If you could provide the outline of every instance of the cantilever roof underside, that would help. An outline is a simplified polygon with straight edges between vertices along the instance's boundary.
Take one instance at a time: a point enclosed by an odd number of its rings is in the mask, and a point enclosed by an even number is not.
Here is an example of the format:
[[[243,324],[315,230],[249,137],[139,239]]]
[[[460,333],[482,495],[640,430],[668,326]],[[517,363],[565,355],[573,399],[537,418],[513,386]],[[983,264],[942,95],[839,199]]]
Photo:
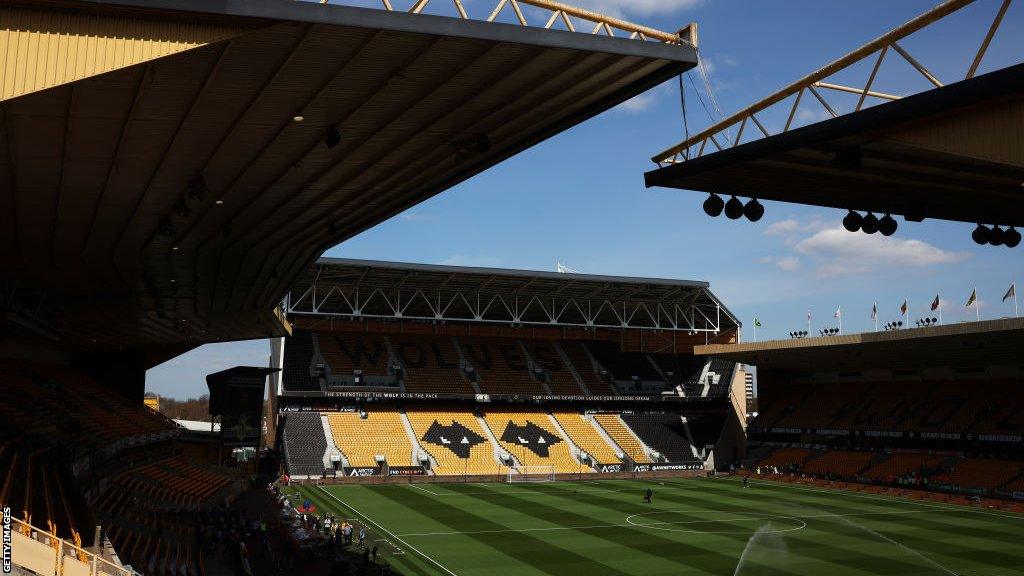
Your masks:
[[[109,348],[259,337],[284,329],[271,312],[293,281],[326,249],[522,151],[695,65],[694,47],[426,15],[280,0],[120,0],[105,3],[57,0],[22,4],[41,13],[89,13],[98,21],[121,18],[157,19],[186,26],[215,25],[238,32],[196,48],[0,101],[0,204],[13,208],[0,210],[0,283],[19,309],[61,346]],[[341,141],[331,149],[323,142],[330,126],[337,126]],[[201,176],[200,193],[188,192]]]

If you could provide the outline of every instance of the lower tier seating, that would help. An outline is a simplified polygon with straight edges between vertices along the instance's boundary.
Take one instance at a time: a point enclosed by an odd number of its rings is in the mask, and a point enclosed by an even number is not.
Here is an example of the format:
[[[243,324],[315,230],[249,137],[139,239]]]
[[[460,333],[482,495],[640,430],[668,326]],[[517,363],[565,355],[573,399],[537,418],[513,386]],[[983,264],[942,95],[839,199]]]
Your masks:
[[[650,463],[651,461],[641,443],[627,427],[622,421],[617,413],[602,413],[594,415],[595,421],[599,423],[608,435],[623,451],[629,458],[638,463]]]
[[[383,455],[390,466],[408,466],[412,464],[412,446],[401,420],[401,416],[395,408],[381,408],[364,411],[365,417],[359,412],[334,412],[326,414],[335,444],[343,453],[351,467],[377,467],[376,455]]]
[[[293,476],[301,476],[322,475],[325,470],[323,458],[327,448],[327,443],[320,414],[316,412],[295,412],[286,415],[282,434],[282,443],[284,450],[288,473]]]
[[[552,414],[574,443],[600,464],[619,464],[620,460],[617,455],[616,449],[609,444],[594,426],[592,422],[586,419],[578,412],[553,411]]]
[[[521,409],[493,409],[486,412],[485,419],[492,432],[504,450],[515,457],[524,466],[551,466],[556,473],[593,472],[589,468],[583,467],[570,451],[569,446],[561,435],[554,427],[545,411],[528,411]]]
[[[422,448],[430,454],[436,463],[434,473],[440,475],[460,475],[467,474],[480,475],[501,474],[504,470],[495,457],[493,445],[488,439],[475,416],[466,410],[453,410],[431,407],[407,407],[406,414]]]
[[[687,435],[679,414],[623,414],[622,419],[646,445],[662,454],[670,462],[687,462],[697,460],[691,448],[691,444]]]

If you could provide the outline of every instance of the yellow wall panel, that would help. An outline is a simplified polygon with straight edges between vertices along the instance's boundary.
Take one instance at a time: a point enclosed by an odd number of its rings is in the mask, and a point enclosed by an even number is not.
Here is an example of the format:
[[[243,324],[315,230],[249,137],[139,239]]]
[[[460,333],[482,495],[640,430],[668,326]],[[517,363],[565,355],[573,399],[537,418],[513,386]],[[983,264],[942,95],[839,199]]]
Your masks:
[[[243,32],[243,28],[176,22],[164,22],[133,17],[86,15],[8,7],[0,10],[0,101],[158,58],[235,36]]]

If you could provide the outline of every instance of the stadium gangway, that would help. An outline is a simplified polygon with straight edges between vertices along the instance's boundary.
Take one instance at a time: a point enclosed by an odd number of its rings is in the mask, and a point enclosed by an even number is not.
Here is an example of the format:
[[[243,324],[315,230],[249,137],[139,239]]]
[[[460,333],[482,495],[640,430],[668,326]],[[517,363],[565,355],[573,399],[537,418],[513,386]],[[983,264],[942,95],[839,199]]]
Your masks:
[[[590,34],[605,34],[616,38],[616,29],[630,39],[663,42],[673,44],[684,43],[696,47],[698,42],[696,24],[692,23],[673,34],[588,10],[550,0],[497,0],[496,5],[486,18],[477,18],[470,15],[463,0],[433,0],[433,5],[450,3],[459,19],[476,19],[494,22],[507,9],[513,13],[517,23],[523,26],[532,26],[522,5],[539,9],[548,17],[542,28],[551,29],[559,22],[570,32],[578,32],[574,18],[593,25]],[[407,12],[417,14],[421,13],[431,4],[431,0],[413,0]],[[382,7],[389,11],[397,11],[391,0],[381,0]],[[480,2],[465,2],[470,4],[472,10],[480,7]],[[328,4],[330,0],[315,0],[322,4]]]
[[[903,96],[872,90],[881,65],[891,49],[936,89],[944,83],[898,42],[916,32],[950,15],[976,0],[947,0],[934,8],[916,17],[836,60],[740,111],[685,139],[680,143],[653,156],[652,160],[660,166],[667,166],[702,156],[707,153],[731,148],[751,140],[743,140],[744,133],[755,134],[755,130],[761,134],[754,138],[767,137],[773,135],[755,115],[794,96],[785,124],[780,133],[788,132],[793,127],[798,108],[808,94],[818,101],[830,119],[840,116],[841,112],[825,98],[825,90],[857,95],[857,103],[853,111],[858,111],[863,108],[868,97],[885,101],[900,100]],[[1012,1],[1002,0],[962,79],[974,77]],[[876,55],[871,71],[863,86],[857,87],[824,81],[834,75],[872,56]],[[734,136],[729,130],[736,127]],[[965,36],[961,30],[957,36]]]
[[[14,565],[31,571],[42,576],[140,576],[137,572],[109,561],[92,552],[56,536],[55,534],[12,517],[11,522],[11,558]]]

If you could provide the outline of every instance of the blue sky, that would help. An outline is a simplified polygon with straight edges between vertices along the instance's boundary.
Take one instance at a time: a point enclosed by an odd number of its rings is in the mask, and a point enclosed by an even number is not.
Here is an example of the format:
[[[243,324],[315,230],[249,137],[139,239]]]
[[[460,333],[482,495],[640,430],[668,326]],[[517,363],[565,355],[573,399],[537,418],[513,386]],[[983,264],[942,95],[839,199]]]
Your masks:
[[[969,238],[974,225],[934,221],[904,223],[893,238],[848,233],[839,228],[844,212],[765,201],[766,215],[759,223],[706,217],[700,207],[706,195],[670,189],[644,189],[642,175],[654,166],[649,157],[683,138],[678,87],[674,80],[543,143],[326,252],[330,256],[448,264],[552,270],[558,261],[581,272],[706,280],[745,325],[745,339],[750,339],[754,316],[762,320],[757,339],[778,338],[804,327],[807,310],[812,312],[812,331],[834,323],[833,312],[841,304],[845,332],[873,330],[870,309],[877,301],[881,323],[898,319],[900,303],[909,298],[912,318],[922,317],[938,293],[946,323],[973,319],[975,312],[963,306],[975,284],[978,289],[983,319],[1013,315],[1013,304],[999,302],[1011,282],[1024,280],[1024,248],[978,247]],[[699,23],[701,52],[722,110],[729,115],[937,4],[939,0],[756,0],[591,0],[575,3],[665,30],[675,30],[691,20]],[[998,0],[978,0],[975,4],[900,43],[946,83],[962,76],[997,8]],[[266,340],[205,346],[149,371],[147,389],[176,398],[205,392],[204,375],[237,364],[266,365],[269,348]],[[1013,4],[978,73],[1019,62],[1024,28],[1024,5]],[[874,89],[899,95],[915,92],[927,87],[906,63],[889,54]],[[691,133],[711,123],[690,87],[686,88]],[[852,67],[832,81],[861,86],[873,62]],[[824,110],[809,97],[796,116],[800,124],[824,119]],[[770,129],[783,125],[788,106],[759,116]],[[495,1],[472,0],[469,13],[489,12]],[[853,107],[849,99],[835,98],[840,113]]]

